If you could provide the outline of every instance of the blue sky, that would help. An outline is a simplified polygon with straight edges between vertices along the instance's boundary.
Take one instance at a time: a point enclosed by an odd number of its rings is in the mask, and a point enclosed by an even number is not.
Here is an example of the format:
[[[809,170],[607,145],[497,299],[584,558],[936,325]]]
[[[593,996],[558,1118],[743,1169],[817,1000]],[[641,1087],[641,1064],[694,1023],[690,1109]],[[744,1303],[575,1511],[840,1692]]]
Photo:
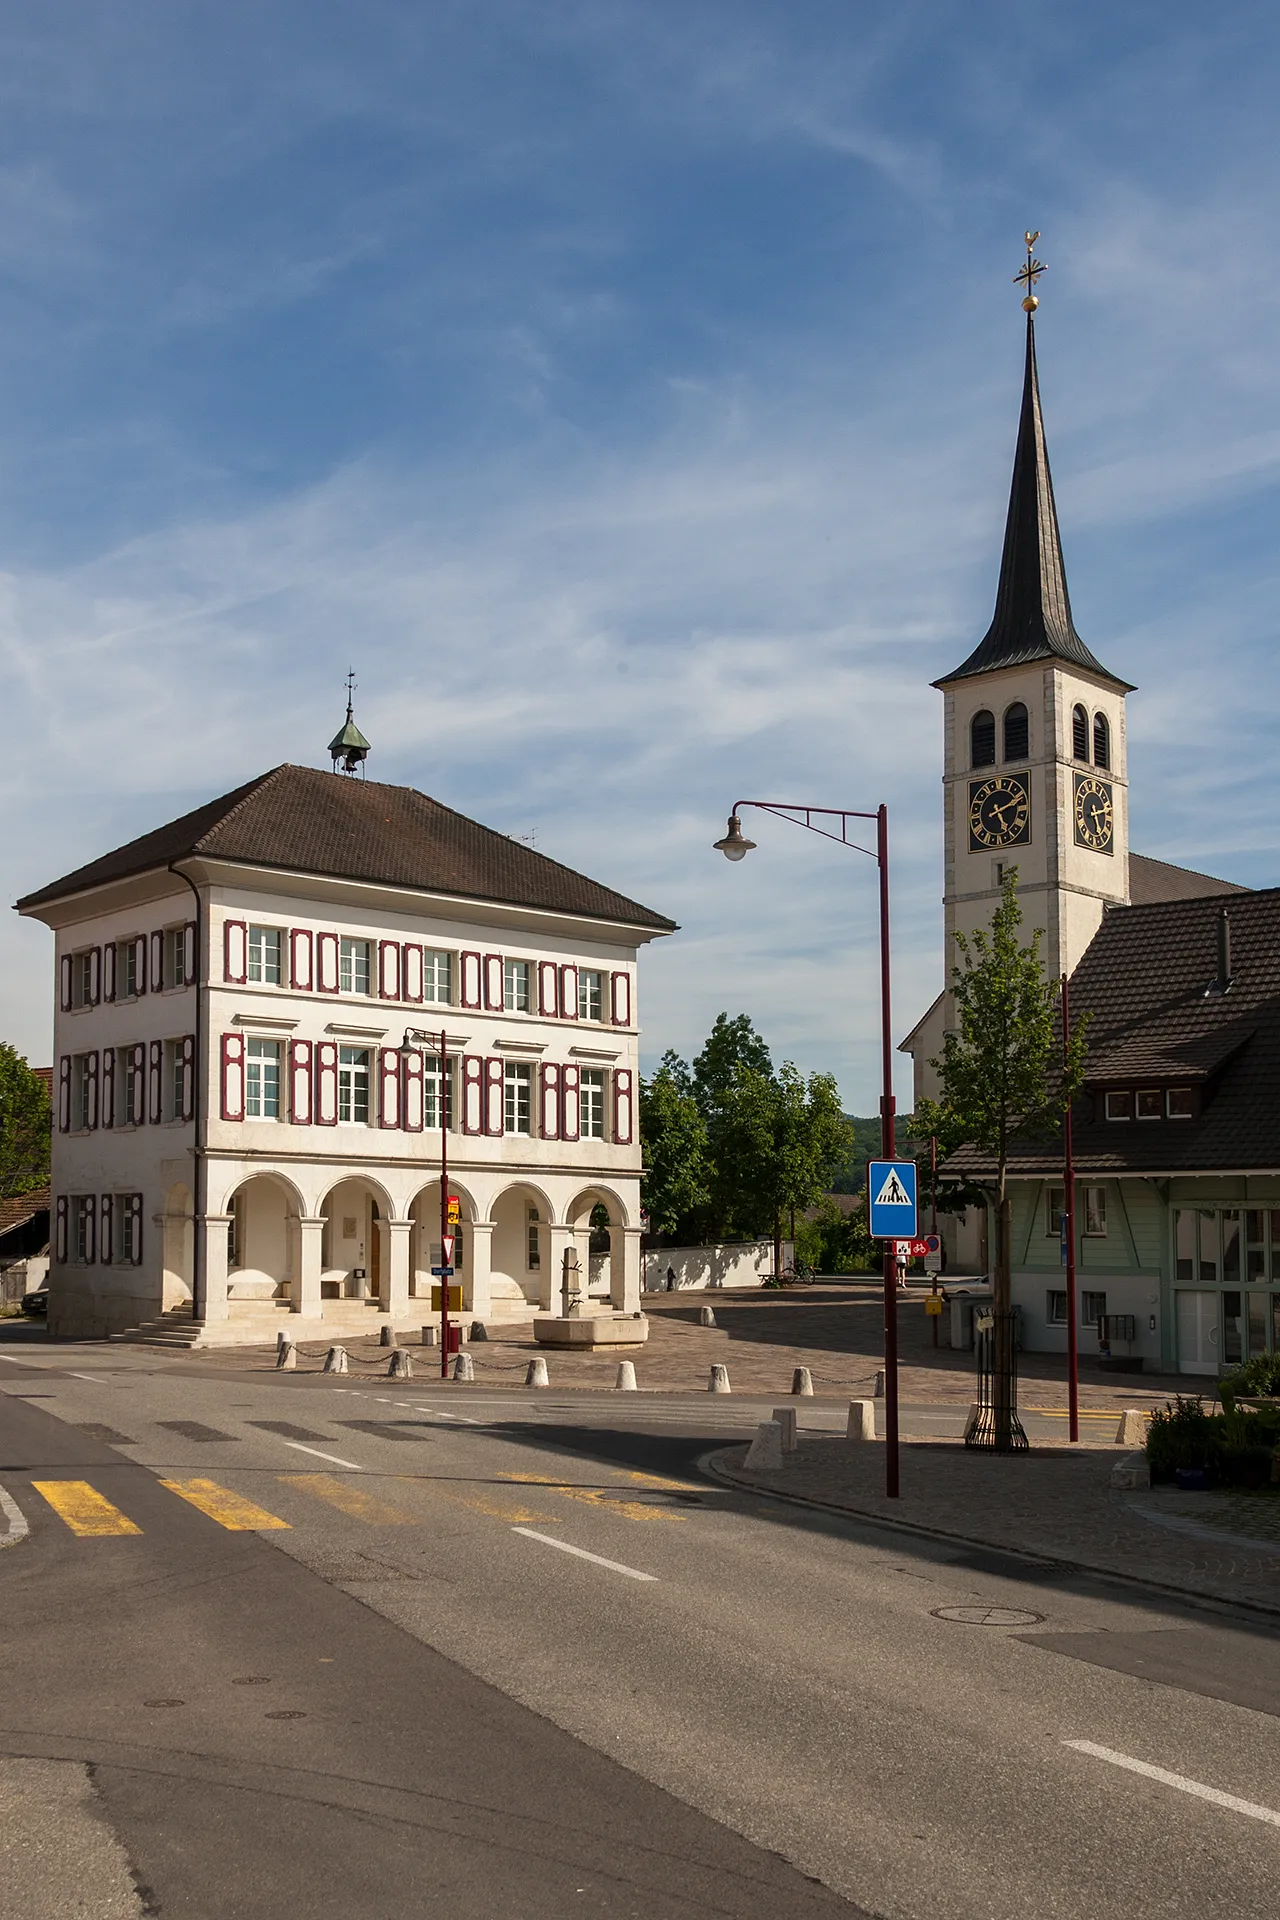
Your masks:
[[[1025,225],[1042,229],[1041,375],[1076,624],[1102,660],[1129,679],[1133,845],[1255,885],[1274,882],[1280,277],[1275,262],[1280,15],[1261,5],[695,0],[373,0],[259,4],[0,2],[0,658],[5,695],[4,870],[9,899],[282,759],[322,765],[352,664],[375,777],[414,784],[671,914],[685,930],[647,952],[641,996],[647,1049],[694,1049],[720,1008],[749,1011],[779,1056],[837,1071],[848,1104],[873,1111],[877,1068],[874,868],[778,824],[735,869],[709,851],[737,794],[892,809],[897,1031],[905,1033],[941,982],[940,698],[928,683],[970,650],[990,619],[1022,366],[1015,272]],[[9,914],[2,936],[3,1035],[44,1060],[51,1044],[49,935]]]

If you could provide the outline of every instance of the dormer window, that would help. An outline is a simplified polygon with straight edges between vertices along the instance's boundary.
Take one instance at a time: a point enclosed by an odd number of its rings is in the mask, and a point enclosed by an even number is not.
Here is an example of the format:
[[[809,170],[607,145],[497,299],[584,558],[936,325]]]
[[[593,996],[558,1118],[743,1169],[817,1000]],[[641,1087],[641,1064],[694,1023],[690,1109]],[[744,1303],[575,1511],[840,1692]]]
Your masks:
[[[1133,1119],[1134,1107],[1133,1094],[1127,1090],[1111,1090],[1105,1094],[1105,1113],[1107,1121],[1127,1121]]]
[[[971,766],[976,769],[996,764],[996,727],[994,714],[988,710],[982,710],[973,716],[971,723]]]
[[[1140,1120],[1158,1120],[1164,1116],[1164,1097],[1162,1091],[1158,1089],[1139,1089],[1135,1096],[1136,1117]]]
[[[1085,706],[1077,704],[1073,707],[1072,718],[1072,749],[1074,759],[1088,764],[1090,757],[1089,728],[1089,719]]]
[[[1094,715],[1093,726],[1093,759],[1096,766],[1106,769],[1110,767],[1110,733],[1108,721],[1103,713],[1099,712]]]
[[[1194,1114],[1194,1094],[1192,1088],[1173,1088],[1168,1091],[1166,1099],[1166,1110],[1169,1118],[1191,1118]]]
[[[1006,761],[1027,759],[1029,753],[1029,721],[1027,708],[1022,702],[1016,702],[1007,709],[1004,716],[1004,757]]]

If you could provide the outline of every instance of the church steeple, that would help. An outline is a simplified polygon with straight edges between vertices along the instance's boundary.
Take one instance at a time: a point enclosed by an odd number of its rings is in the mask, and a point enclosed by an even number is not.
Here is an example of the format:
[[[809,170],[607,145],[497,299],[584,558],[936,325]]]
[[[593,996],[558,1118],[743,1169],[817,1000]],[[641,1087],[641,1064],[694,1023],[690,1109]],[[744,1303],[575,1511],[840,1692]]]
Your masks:
[[[1103,667],[1078,635],[1073,624],[1044,429],[1035,349],[1034,314],[1038,302],[1031,288],[1043,267],[1031,251],[1037,235],[1027,234],[1028,263],[1017,278],[1027,284],[1024,388],[994,618],[981,642],[960,666],[933,684],[941,688],[964,677],[1006,667],[1055,658],[1090,671],[1129,691],[1129,685]]]
[[[355,724],[353,714],[354,670],[347,675],[347,708],[345,725],[329,744],[328,750],[332,759],[335,773],[339,768],[339,762],[344,773],[350,775],[360,769],[363,775],[363,763],[371,749],[370,744]]]

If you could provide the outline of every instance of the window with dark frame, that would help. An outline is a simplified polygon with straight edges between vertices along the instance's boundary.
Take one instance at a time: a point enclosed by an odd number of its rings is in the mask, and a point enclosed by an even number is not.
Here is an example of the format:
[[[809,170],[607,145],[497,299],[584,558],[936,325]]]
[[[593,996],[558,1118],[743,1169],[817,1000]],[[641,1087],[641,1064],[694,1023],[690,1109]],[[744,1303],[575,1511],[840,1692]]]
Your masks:
[[[1085,1326],[1095,1326],[1099,1320],[1105,1318],[1107,1297],[1106,1292],[1084,1289],[1080,1296],[1080,1325]]]
[[[1094,715],[1093,728],[1093,759],[1096,766],[1107,770],[1110,765],[1110,735],[1109,724],[1105,715],[1099,712]]]
[[[1078,704],[1073,707],[1072,718],[1072,749],[1074,758],[1087,764],[1090,759],[1090,733],[1088,712],[1083,705]]]
[[[977,769],[996,764],[996,727],[994,713],[984,709],[974,715],[970,724],[971,767]]]
[[[1084,1187],[1084,1234],[1089,1237],[1107,1237],[1107,1196],[1105,1186]]]
[[[1003,723],[1003,757],[1005,761],[1022,760],[1029,757],[1029,721],[1028,710],[1023,702],[1014,702],[1005,712]]]
[[[1168,1091],[1166,1099],[1166,1116],[1172,1119],[1194,1117],[1194,1094],[1192,1088],[1175,1088]]]
[[[1049,1325],[1064,1325],[1068,1324],[1067,1295],[1065,1290],[1049,1289],[1046,1298],[1046,1318]]]
[[[1046,1192],[1046,1236],[1057,1239],[1061,1237],[1062,1220],[1065,1203],[1065,1187],[1049,1187]]]

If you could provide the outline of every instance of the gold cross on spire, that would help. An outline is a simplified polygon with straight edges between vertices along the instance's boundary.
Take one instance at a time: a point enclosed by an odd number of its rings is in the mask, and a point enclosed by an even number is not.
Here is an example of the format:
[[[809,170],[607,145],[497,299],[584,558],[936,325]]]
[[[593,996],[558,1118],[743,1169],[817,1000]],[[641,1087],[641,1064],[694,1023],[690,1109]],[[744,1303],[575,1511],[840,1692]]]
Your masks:
[[[1025,295],[1022,303],[1024,310],[1030,315],[1037,309],[1039,302],[1034,290],[1036,281],[1046,269],[1045,264],[1036,258],[1033,251],[1035,243],[1040,236],[1038,230],[1034,232],[1029,231],[1024,234],[1027,253],[1026,263],[1014,277],[1014,283],[1024,285]]]

